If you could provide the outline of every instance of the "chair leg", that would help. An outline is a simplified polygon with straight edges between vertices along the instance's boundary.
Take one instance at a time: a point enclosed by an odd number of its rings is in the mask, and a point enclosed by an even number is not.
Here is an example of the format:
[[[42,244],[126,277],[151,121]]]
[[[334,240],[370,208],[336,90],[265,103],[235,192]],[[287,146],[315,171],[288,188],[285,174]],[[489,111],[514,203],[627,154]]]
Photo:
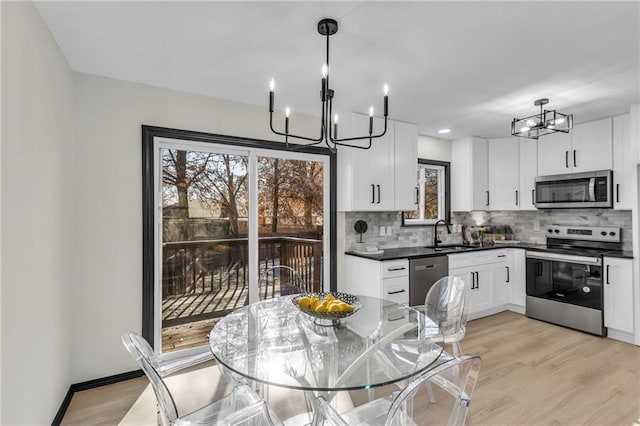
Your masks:
[[[430,402],[434,404],[436,403],[435,397],[434,395],[432,386],[430,381],[427,381],[425,384]]]
[[[454,342],[452,343],[453,353],[456,358],[459,358],[461,354],[461,349],[459,343],[460,342]]]

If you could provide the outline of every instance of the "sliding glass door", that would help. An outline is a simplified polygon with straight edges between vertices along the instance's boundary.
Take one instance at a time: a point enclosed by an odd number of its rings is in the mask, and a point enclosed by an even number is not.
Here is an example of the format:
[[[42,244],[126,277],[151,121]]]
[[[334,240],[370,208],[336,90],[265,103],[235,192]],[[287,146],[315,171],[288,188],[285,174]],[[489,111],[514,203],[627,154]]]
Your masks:
[[[153,142],[154,158],[154,298],[153,331],[156,352],[170,356],[201,350],[207,345],[210,330],[220,318],[238,308],[261,299],[277,297],[284,293],[285,279],[278,274],[267,274],[273,266],[285,265],[294,269],[301,278],[303,290],[313,291],[328,290],[329,234],[329,156],[273,150],[256,147],[244,147],[156,137]]]

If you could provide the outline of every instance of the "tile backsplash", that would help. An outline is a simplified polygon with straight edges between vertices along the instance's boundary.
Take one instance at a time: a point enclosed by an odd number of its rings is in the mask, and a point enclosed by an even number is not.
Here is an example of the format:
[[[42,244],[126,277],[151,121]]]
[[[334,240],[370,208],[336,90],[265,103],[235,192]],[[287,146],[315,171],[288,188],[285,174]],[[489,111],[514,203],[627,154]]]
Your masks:
[[[463,239],[460,225],[510,225],[514,233],[514,238],[523,242],[544,244],[546,239],[544,231],[546,226],[551,224],[572,225],[606,226],[622,228],[623,250],[632,250],[632,212],[609,209],[548,209],[533,211],[481,211],[452,213],[450,222],[454,225],[454,232],[447,234],[445,225],[438,228],[440,238],[444,244],[462,243]],[[429,245],[433,245],[433,226],[414,226],[402,227],[401,212],[346,212],[345,217],[345,249],[353,250],[360,238],[353,229],[355,222],[360,219],[365,220],[369,228],[363,235],[363,242],[367,246],[377,246],[381,248],[391,248]],[[380,234],[383,226],[384,235]]]

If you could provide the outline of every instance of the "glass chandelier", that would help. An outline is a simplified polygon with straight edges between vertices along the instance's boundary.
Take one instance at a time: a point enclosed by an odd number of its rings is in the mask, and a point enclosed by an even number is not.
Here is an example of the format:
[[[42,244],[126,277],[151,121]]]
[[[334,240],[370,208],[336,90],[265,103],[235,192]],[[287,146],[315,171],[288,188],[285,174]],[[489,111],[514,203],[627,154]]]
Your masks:
[[[522,119],[514,118],[511,125],[511,135],[516,136],[537,139],[542,136],[557,132],[569,133],[569,131],[573,126],[573,115],[560,113],[555,110],[547,110],[542,108],[550,101],[547,98],[539,99],[534,102],[534,106],[540,106],[540,113]]]

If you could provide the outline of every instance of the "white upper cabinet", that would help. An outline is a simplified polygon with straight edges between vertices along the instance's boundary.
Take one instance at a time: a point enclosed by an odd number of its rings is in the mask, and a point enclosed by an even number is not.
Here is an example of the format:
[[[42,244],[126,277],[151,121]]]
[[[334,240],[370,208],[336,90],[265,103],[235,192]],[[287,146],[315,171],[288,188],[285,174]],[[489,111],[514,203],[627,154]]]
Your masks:
[[[520,210],[537,210],[534,204],[535,192],[535,179],[537,175],[538,156],[537,145],[535,140],[520,137],[519,142],[519,191],[518,202]]]
[[[612,118],[607,118],[577,125],[567,134],[559,132],[541,137],[538,141],[538,175],[546,175],[612,169],[613,164],[612,155]]]
[[[632,210],[633,195],[632,192],[635,167],[635,154],[630,131],[630,114],[621,116],[613,117],[613,205],[614,209],[627,210]]]
[[[488,147],[488,140],[475,137],[467,137],[452,141],[451,182],[451,211],[488,210],[489,206]]]
[[[338,147],[338,211],[386,211],[409,210],[414,208],[415,179],[417,167],[417,126],[388,120],[387,132],[383,137],[372,140],[371,149],[361,149],[345,147]],[[351,114],[351,137],[367,135],[369,128],[369,117],[361,114]],[[382,118],[374,117],[373,134],[380,133],[385,126]],[[358,145],[368,145],[368,141],[359,141]],[[341,133],[339,137],[348,137]]]
[[[519,189],[519,185],[520,181],[519,176],[520,170],[519,143],[518,138],[512,137],[504,138],[490,139],[488,143],[489,181],[489,208],[492,210],[519,210],[521,195]]]
[[[395,166],[395,209],[401,211],[416,209],[415,198],[415,190],[417,171],[417,126],[412,124],[395,121],[395,139],[394,144]]]

